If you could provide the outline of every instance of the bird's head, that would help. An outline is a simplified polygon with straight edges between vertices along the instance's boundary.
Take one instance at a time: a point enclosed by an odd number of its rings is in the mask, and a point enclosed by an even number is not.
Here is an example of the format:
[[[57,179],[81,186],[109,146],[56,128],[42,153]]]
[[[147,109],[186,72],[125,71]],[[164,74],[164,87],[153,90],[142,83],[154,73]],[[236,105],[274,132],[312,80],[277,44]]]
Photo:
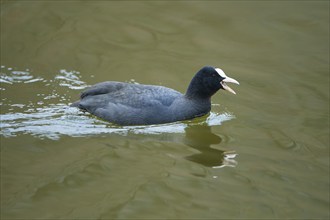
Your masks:
[[[196,97],[209,98],[214,94],[220,89],[222,89],[230,92],[234,94],[236,94],[237,93],[226,84],[227,83],[231,83],[238,84],[240,83],[236,80],[227,76],[224,72],[224,71],[219,68],[217,68],[209,66],[206,66],[202,68],[202,69],[198,71],[192,80],[189,86],[186,94],[191,97]]]

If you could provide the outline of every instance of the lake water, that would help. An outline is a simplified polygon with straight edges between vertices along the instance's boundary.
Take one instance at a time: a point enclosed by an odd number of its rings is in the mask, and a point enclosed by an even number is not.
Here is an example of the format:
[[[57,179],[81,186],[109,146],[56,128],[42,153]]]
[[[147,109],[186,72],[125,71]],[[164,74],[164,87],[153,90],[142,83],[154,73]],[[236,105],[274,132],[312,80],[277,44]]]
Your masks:
[[[136,218],[167,219],[194,218],[233,219],[237,218],[270,219],[290,218],[301,219],[329,219],[329,1],[324,1],[76,1],[1,1],[1,219],[121,219]],[[89,86],[106,80],[162,85],[184,92],[193,75],[204,65],[220,66],[229,76],[239,80],[240,86],[232,86],[237,96],[221,90],[212,99],[212,111],[209,115],[189,121],[161,125],[122,127],[111,124],[67,106],[78,99],[79,93]]]

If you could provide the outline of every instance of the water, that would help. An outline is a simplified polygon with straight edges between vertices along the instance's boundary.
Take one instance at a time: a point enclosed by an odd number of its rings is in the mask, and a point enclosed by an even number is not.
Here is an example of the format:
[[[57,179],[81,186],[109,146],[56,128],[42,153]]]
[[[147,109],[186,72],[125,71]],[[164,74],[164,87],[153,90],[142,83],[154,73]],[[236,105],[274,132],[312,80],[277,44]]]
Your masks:
[[[321,1],[175,2],[170,1],[144,2],[106,2],[102,1],[36,2],[1,2],[1,101],[1,219],[23,218],[64,219],[191,218],[264,218],[329,219],[329,209],[329,2]],[[221,91],[212,98],[212,110],[209,115],[193,120],[162,125],[142,126],[117,126],[70,107],[84,89],[98,82],[110,80],[162,85],[184,92],[194,73],[206,64],[222,68],[227,75],[240,81],[240,86],[234,86],[237,96]]]

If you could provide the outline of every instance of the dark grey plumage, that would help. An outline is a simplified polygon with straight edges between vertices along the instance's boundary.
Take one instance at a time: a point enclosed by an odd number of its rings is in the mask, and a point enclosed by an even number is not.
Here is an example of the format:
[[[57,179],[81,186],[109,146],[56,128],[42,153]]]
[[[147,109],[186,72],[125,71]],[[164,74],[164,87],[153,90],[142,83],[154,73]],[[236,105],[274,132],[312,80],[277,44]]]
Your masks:
[[[79,101],[75,102],[71,106],[77,107],[110,122],[121,125],[142,125],[166,123],[190,119],[207,114],[211,109],[211,103],[210,99],[213,94],[223,87],[221,83],[226,77],[222,77],[214,67],[205,67],[196,73],[189,86],[185,94],[169,88],[161,86],[135,84],[109,81],[96,84],[82,93]]]

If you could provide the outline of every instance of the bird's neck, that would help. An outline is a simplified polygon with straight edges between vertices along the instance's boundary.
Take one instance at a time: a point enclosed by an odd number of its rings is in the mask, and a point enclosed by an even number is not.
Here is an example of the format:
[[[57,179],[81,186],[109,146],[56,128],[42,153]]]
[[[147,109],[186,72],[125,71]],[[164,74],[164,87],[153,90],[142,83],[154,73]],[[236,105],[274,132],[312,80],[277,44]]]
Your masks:
[[[210,99],[213,94],[209,94],[211,93],[206,89],[204,89],[199,86],[199,82],[196,82],[196,80],[192,80],[188,87],[188,88],[185,94],[185,97],[191,99],[201,99],[210,100]]]

